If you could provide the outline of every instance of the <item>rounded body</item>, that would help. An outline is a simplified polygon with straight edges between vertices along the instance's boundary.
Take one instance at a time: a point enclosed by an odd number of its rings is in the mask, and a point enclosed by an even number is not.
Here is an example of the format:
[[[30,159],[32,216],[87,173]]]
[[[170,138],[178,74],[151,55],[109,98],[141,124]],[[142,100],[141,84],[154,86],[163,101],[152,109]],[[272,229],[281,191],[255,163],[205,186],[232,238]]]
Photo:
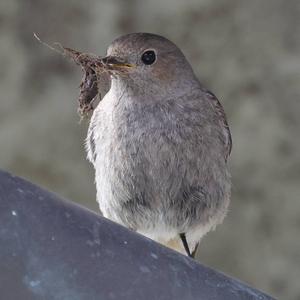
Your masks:
[[[137,97],[124,87],[113,81],[111,89],[95,110],[91,121],[87,141],[88,157],[94,165],[96,174],[97,200],[104,216],[157,240],[167,241],[176,237],[180,233],[185,232],[192,249],[204,234],[223,220],[228,207],[230,195],[230,179],[226,162],[226,145],[228,138],[220,120],[212,95],[199,87],[175,98],[147,101],[139,92]]]

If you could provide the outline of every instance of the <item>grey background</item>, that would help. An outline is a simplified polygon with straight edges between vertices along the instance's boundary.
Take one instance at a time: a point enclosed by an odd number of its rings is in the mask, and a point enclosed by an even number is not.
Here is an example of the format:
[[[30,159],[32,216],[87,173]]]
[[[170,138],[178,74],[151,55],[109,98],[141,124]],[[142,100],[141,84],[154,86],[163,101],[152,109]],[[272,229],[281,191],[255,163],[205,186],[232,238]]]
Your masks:
[[[300,186],[300,100],[300,0],[267,0],[263,1],[229,0],[162,0],[147,1],[129,0],[84,1],[36,0],[1,0],[0,5],[0,160],[0,167],[30,180],[93,209],[97,209],[92,168],[86,160],[83,144],[88,121],[79,122],[77,107],[78,86],[81,78],[80,70],[67,60],[39,44],[33,37],[33,32],[37,32],[42,39],[48,42],[59,42],[66,46],[92,53],[105,54],[105,49],[114,38],[124,33],[142,31],[158,33],[171,39],[183,50],[201,81],[220,98],[226,110],[233,137],[233,151],[230,159],[233,181],[233,192],[230,212],[223,225],[203,239],[197,258],[204,263],[234,276],[281,299],[300,299]]]

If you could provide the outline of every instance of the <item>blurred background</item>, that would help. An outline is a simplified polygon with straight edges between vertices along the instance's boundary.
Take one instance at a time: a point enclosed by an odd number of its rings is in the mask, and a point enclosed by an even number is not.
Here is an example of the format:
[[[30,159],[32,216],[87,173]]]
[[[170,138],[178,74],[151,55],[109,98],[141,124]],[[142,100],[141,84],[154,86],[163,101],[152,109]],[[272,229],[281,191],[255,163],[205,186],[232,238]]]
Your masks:
[[[66,59],[44,47],[33,38],[34,31],[47,43],[59,42],[65,46],[88,52],[104,55],[107,47],[113,39],[125,33],[141,31],[157,33],[167,37],[173,41],[183,50],[201,81],[221,99],[227,114],[233,137],[233,150],[230,160],[233,182],[232,201],[230,211],[223,225],[203,239],[197,259],[206,264],[238,278],[281,299],[300,299],[300,137],[300,0],[215,0],[162,0],[147,1],[129,0],[72,0],[68,1],[52,0],[1,0],[0,5],[0,164],[1,168],[24,177],[61,195],[96,210],[95,191],[92,166],[85,160],[84,141],[89,120],[81,122],[77,113],[77,99],[81,74],[80,69]]]

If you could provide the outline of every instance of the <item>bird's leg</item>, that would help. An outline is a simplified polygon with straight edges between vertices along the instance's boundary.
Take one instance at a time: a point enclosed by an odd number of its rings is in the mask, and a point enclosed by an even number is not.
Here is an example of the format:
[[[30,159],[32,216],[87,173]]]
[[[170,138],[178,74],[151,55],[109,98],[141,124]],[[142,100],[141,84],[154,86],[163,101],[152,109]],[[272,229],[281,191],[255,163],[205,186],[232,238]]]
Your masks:
[[[193,258],[195,253],[195,251],[191,254],[189,247],[187,242],[185,233],[180,233],[179,235],[182,242],[185,250],[188,256]]]
[[[197,243],[192,253],[191,252],[191,257],[194,258],[195,258],[196,252],[198,248],[199,244],[200,243]]]

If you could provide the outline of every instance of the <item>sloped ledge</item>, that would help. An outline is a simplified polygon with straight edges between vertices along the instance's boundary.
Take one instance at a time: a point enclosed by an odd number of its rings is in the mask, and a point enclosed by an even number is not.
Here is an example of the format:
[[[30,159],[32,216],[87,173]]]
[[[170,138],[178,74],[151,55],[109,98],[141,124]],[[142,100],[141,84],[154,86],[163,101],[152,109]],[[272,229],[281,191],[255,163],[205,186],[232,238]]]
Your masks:
[[[49,300],[98,300],[102,299],[143,300],[178,300],[212,299],[219,300],[256,299],[265,300],[273,298],[236,280],[200,264],[191,259],[166,248],[146,238],[128,230],[84,208],[65,200],[22,179],[0,171],[0,287],[1,299],[28,300],[40,299]]]

